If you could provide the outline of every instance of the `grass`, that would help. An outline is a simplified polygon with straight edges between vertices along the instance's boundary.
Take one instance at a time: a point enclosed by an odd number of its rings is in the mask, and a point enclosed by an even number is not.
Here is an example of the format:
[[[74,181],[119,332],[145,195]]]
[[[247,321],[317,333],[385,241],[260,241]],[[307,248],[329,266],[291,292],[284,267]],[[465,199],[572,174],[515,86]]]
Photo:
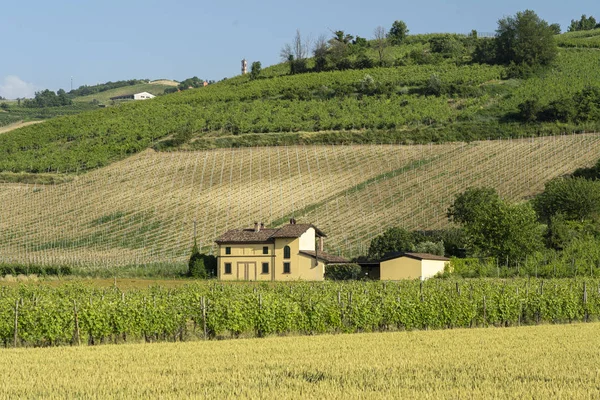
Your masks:
[[[597,349],[600,344],[599,323],[556,326],[362,334],[307,337],[281,337],[232,341],[122,345],[114,346],[1,350],[0,373],[3,377],[0,398],[300,398],[304,399],[391,398],[506,398],[523,399],[546,398],[587,399],[600,397],[600,381],[597,364]]]
[[[27,264],[71,265],[110,277],[117,271],[151,265],[184,265],[191,251],[194,224],[196,220],[199,247],[209,252],[215,249],[214,239],[227,230],[249,226],[255,221],[263,221],[269,226],[280,226],[293,214],[298,220],[315,223],[327,234],[326,247],[329,252],[351,256],[365,253],[371,239],[391,226],[402,226],[408,229],[439,229],[447,226],[446,211],[456,195],[469,186],[493,186],[506,198],[519,201],[541,192],[547,180],[593,164],[600,158],[600,135],[587,134],[545,138],[406,146],[390,145],[352,146],[299,146],[160,153],[149,150],[100,170],[74,177],[69,183],[48,185],[11,183],[0,186],[0,261]]]

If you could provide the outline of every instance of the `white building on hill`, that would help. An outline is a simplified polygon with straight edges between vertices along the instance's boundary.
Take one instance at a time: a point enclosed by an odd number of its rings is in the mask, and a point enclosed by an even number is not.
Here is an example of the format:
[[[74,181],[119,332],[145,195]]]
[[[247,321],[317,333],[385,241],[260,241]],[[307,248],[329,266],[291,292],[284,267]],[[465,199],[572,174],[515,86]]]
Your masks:
[[[142,100],[151,99],[155,97],[156,96],[152,94],[147,92],[142,92],[140,93],[123,95],[119,96],[111,97],[110,100]]]

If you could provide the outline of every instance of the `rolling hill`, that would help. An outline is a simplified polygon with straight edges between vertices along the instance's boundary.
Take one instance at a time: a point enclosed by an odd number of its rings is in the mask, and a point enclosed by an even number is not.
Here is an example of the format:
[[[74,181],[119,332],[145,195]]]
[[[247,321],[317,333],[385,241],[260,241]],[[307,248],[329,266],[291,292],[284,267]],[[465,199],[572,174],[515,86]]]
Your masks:
[[[590,39],[595,31],[586,35],[560,34],[558,41],[564,44],[555,65],[528,79],[506,79],[507,69],[503,66],[478,64],[441,58],[434,64],[419,64],[406,59],[406,51],[419,47],[422,55],[430,53],[430,35],[413,38],[410,43],[393,49],[390,54],[401,54],[390,67],[358,69],[289,75],[284,64],[265,69],[262,78],[252,80],[247,75],[225,80],[208,87],[164,96],[158,99],[54,119],[45,124],[23,128],[0,137],[0,171],[25,172],[78,172],[105,166],[151,147],[162,150],[197,150],[207,148],[295,144],[394,143],[425,143],[545,135],[599,130],[598,121],[524,123],[514,117],[522,103],[534,99],[542,105],[547,105],[600,82],[600,51]]]
[[[327,233],[326,250],[349,257],[365,253],[371,238],[393,225],[423,230],[447,227],[446,210],[456,194],[471,186],[493,186],[505,197],[514,200],[525,199],[541,191],[546,180],[571,172],[576,168],[593,165],[600,156],[600,134],[582,134],[552,137],[405,146],[398,145],[296,146],[161,153],[148,150],[60,185],[0,184],[0,261],[43,264],[70,264],[87,268],[186,262],[193,240],[194,220],[197,225],[199,245],[206,251],[214,250],[214,239],[227,229],[252,225],[253,221],[262,221],[271,226],[283,225],[290,217],[315,223]]]
[[[111,102],[110,98],[118,96],[143,92],[147,92],[156,96],[163,94],[166,89],[173,87],[173,84],[168,81],[159,81],[155,82],[143,83],[121,87],[97,93],[84,96],[79,96],[74,98],[73,101],[79,103],[87,103],[95,101],[99,102],[101,104],[108,104]]]

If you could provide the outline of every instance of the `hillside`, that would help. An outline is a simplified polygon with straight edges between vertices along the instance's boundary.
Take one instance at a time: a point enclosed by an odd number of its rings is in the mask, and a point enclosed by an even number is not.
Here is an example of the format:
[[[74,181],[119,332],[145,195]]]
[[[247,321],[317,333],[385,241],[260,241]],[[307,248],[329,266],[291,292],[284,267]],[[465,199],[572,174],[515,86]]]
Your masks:
[[[110,104],[110,98],[118,96],[143,92],[147,92],[157,96],[163,94],[166,89],[173,87],[173,84],[167,81],[164,81],[159,83],[150,82],[126,86],[105,91],[84,96],[79,96],[74,98],[73,101],[79,103],[94,102],[96,101],[101,104]]]
[[[600,123],[595,119],[572,122],[545,122],[525,123],[517,117],[520,105],[532,99],[546,106],[600,82],[600,53],[591,38],[595,31],[583,36],[579,33],[559,35],[557,41],[562,44],[558,59],[552,67],[527,79],[506,79],[507,70],[505,66],[479,64],[439,56],[434,64],[418,64],[406,55],[428,56],[431,52],[432,35],[415,35],[406,44],[390,48],[389,58],[396,57],[390,67],[357,69],[288,75],[289,68],[283,64],[265,69],[259,79],[250,80],[249,76],[240,76],[199,89],[167,95],[149,102],[139,102],[52,120],[42,126],[26,127],[0,137],[0,171],[51,172],[77,172],[104,166],[150,147],[161,150],[195,150],[207,148],[293,144],[394,143],[425,143],[545,135],[598,130]],[[584,49],[569,48],[580,44]],[[374,56],[372,47],[366,54]]]
[[[262,221],[271,226],[281,225],[291,217],[315,223],[327,233],[326,249],[331,252],[351,256],[363,254],[372,238],[391,226],[425,230],[445,227],[447,223],[445,213],[454,196],[469,186],[493,186],[504,197],[515,200],[527,198],[541,191],[547,180],[570,172],[579,167],[593,165],[600,156],[600,134],[583,134],[543,138],[409,146],[387,145],[349,146],[301,146],[160,153],[148,150],[105,168],[80,176],[65,184],[48,186],[17,184],[0,184],[0,261],[70,264],[101,267],[186,261],[192,244],[193,226],[197,221],[198,243],[207,251],[214,250],[214,239],[225,230]]]

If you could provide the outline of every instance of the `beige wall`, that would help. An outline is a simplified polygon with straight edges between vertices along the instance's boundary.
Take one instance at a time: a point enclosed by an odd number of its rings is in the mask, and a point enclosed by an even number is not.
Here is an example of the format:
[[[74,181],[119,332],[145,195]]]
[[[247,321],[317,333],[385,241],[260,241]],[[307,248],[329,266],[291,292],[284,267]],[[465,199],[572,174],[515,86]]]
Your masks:
[[[384,280],[418,279],[421,275],[421,265],[420,260],[404,257],[397,258],[381,262],[380,267],[380,279]]]
[[[431,278],[439,272],[443,272],[445,264],[449,261],[427,260],[418,260],[408,257],[401,257],[381,262],[380,266],[381,280],[423,279]]]
[[[219,246],[218,253],[218,278],[221,280],[250,280],[269,281],[273,280],[275,259],[274,252],[274,244],[229,244]],[[262,274],[262,262],[269,263],[269,274]],[[225,263],[231,263],[231,274],[225,274]],[[263,247],[269,247],[269,255],[263,255]],[[226,255],[226,247],[231,247],[231,255]]]
[[[295,280],[324,280],[324,266],[322,262],[316,263],[314,258],[299,254],[301,238],[283,238],[275,240],[275,244],[266,245],[260,244],[220,245],[218,251],[218,276],[220,280],[257,280],[261,281],[274,280],[282,281]],[[269,262],[269,274],[261,274],[263,262]],[[283,262],[290,262],[290,274],[283,274]],[[290,259],[284,259],[284,249],[285,245],[290,246]],[[225,263],[232,263],[232,274],[225,274]],[[314,228],[312,234],[312,240],[309,233],[304,239],[308,243],[311,239],[314,248]],[[262,255],[263,246],[269,246],[269,255]],[[225,247],[231,247],[231,255],[225,254]]]

